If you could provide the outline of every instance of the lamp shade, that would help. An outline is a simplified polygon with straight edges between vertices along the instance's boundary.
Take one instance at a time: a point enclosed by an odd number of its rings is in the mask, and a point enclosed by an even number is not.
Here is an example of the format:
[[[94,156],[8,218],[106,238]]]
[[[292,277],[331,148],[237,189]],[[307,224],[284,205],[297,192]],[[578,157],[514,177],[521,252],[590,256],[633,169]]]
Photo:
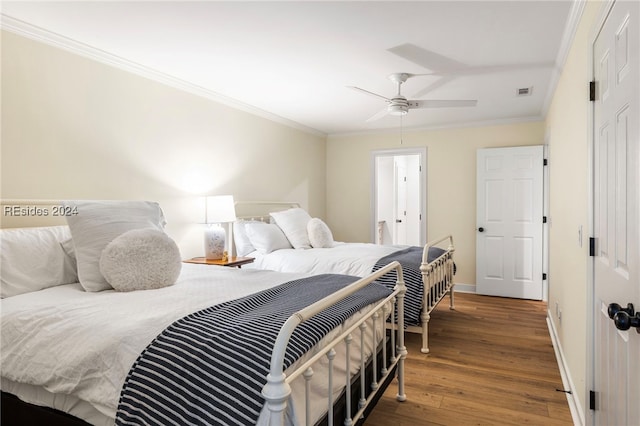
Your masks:
[[[236,219],[234,200],[232,195],[224,195],[220,196],[212,196],[206,197],[205,204],[205,223],[209,224],[216,223],[226,223],[235,221]]]

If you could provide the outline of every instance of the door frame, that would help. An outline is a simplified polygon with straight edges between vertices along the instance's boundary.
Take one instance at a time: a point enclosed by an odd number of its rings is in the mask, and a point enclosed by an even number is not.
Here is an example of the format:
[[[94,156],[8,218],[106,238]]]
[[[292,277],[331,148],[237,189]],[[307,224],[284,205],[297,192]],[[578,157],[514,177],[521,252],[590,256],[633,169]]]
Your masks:
[[[372,221],[371,222],[370,238],[372,242],[376,242],[377,228],[377,195],[378,179],[376,169],[376,160],[380,157],[385,157],[407,155],[419,155],[419,163],[422,171],[419,178],[419,199],[420,212],[422,220],[422,226],[420,226],[420,240],[423,245],[427,243],[427,229],[428,225],[427,208],[427,146],[423,147],[399,148],[393,149],[377,150],[371,151],[370,164],[371,186],[371,201],[370,208]]]

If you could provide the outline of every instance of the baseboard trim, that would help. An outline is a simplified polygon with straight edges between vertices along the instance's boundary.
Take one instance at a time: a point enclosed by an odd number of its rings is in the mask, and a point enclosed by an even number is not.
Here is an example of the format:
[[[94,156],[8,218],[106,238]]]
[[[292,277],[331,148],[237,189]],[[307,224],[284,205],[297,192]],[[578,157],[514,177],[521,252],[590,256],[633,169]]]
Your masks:
[[[475,285],[455,283],[454,289],[454,293],[458,292],[463,293],[476,293],[476,287]]]
[[[576,396],[578,392],[582,392],[582,390],[577,390],[571,378],[570,372],[567,366],[565,358],[560,344],[555,326],[551,318],[551,312],[547,309],[547,317],[546,319],[552,343],[562,380],[564,389],[572,392],[566,394],[567,399],[574,425],[579,426],[585,426],[585,417],[583,408],[580,404],[579,400]]]

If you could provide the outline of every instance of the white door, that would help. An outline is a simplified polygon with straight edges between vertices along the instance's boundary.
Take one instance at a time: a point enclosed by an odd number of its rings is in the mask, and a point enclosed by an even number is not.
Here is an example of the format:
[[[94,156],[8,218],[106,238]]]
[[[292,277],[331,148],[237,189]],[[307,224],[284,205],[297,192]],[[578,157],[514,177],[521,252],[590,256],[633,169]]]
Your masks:
[[[371,228],[371,241],[381,244],[403,244],[421,246],[427,243],[427,219],[426,215],[427,185],[426,175],[427,153],[426,147],[412,148],[373,151],[371,158],[372,181],[371,194],[372,221]],[[396,175],[396,163],[406,170],[400,173],[407,177],[403,179],[400,198],[404,201],[398,201],[399,192]],[[396,216],[398,202],[405,206],[400,210],[401,216]],[[400,219],[401,229],[397,229],[396,219]],[[398,231],[405,235],[398,237]]]
[[[406,215],[407,207],[407,172],[404,158],[395,157],[395,175],[396,193],[394,209],[394,214],[395,222],[394,227],[395,231],[394,233],[393,244],[407,244],[407,219]]]
[[[406,199],[405,218],[406,226],[406,245],[419,246],[424,245],[421,241],[421,227],[423,223],[421,216],[422,215],[420,198],[407,196]],[[406,163],[406,190],[407,194],[415,194],[420,193],[422,169],[420,162],[420,155],[408,155],[404,156]]]
[[[593,68],[596,85],[596,98],[594,103],[593,156],[594,195],[593,218],[595,249],[593,284],[594,298],[593,314],[594,322],[594,368],[593,383],[595,394],[594,420],[596,425],[640,425],[640,327],[623,330],[618,329],[608,314],[609,305],[615,303],[624,308],[631,302],[636,310],[640,310],[640,215],[639,211],[640,193],[640,133],[639,129],[640,65],[639,1],[616,1],[595,40],[593,47]],[[620,320],[625,314],[618,314]]]
[[[480,294],[541,300],[543,292],[542,268],[543,246],[543,146],[526,146],[522,147],[479,149],[477,153],[477,221],[476,244],[476,291]]]

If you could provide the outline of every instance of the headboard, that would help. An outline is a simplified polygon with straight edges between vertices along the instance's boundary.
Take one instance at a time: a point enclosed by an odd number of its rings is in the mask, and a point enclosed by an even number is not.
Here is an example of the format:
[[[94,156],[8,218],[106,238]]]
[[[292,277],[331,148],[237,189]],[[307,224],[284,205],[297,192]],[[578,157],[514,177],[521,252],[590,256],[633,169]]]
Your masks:
[[[1,210],[0,217],[0,228],[14,228],[35,227],[61,225],[66,225],[65,215],[68,213],[62,205],[60,200],[17,199],[0,199],[0,206]]]
[[[259,220],[265,222],[269,222],[269,214],[273,212],[286,210],[292,208],[296,208],[300,207],[300,203],[294,202],[268,201],[236,201],[235,204],[236,216],[238,219],[253,220]]]

